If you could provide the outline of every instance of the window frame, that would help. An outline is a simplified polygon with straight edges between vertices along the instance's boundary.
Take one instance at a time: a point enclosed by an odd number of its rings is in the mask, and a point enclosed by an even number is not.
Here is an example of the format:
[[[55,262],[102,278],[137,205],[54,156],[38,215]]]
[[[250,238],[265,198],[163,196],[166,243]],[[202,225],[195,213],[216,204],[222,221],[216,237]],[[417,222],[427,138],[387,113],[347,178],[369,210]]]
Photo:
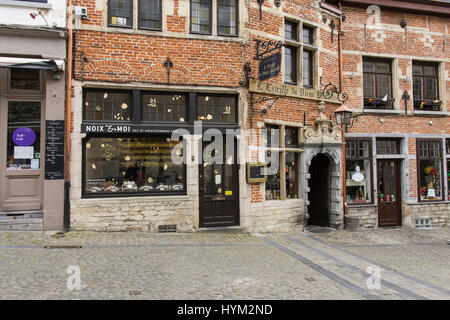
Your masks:
[[[219,33],[219,4],[218,0],[216,0],[216,16],[217,30],[217,34],[218,36],[229,37],[238,37],[239,35],[239,0],[234,0],[236,5],[236,34],[231,35],[223,34]]]
[[[152,28],[144,27],[140,26],[141,19],[140,16],[141,10],[140,12],[141,5],[141,1],[145,1],[143,0],[137,0],[137,29],[145,30],[158,31],[162,31],[163,25],[162,6],[162,0],[157,0],[155,1],[159,1],[159,19],[161,27],[159,28]]]
[[[415,106],[423,101],[432,102],[436,100],[440,100],[440,94],[439,63],[420,61],[412,61],[412,71],[413,101],[413,109],[421,111],[420,107]],[[437,98],[433,100],[424,99],[425,85],[425,78],[432,78],[436,80],[436,88]],[[414,74],[414,66],[418,66],[422,68],[425,67],[433,67],[435,71],[435,76],[426,75],[423,73],[419,75]],[[414,100],[414,82],[415,78],[421,78],[422,82],[421,91],[422,99],[418,100]],[[425,111],[441,111],[440,102],[439,104],[438,110],[433,109]]]
[[[82,113],[82,122],[100,122],[105,123],[109,122],[116,123],[124,123],[129,124],[135,122],[134,115],[135,102],[134,100],[133,91],[129,90],[104,88],[83,88]],[[87,119],[85,118],[86,114],[86,110],[85,106],[86,100],[86,95],[88,92],[92,92],[113,93],[125,93],[129,95],[130,101],[130,120],[119,120],[101,119],[103,120]]]
[[[108,18],[107,25],[108,27],[123,28],[129,29],[133,29],[134,27],[134,0],[126,0],[124,1],[129,1],[130,10],[131,14],[130,13],[131,25],[129,26],[125,26],[113,24],[111,22],[112,14],[111,16],[111,11],[110,0],[107,3],[108,8],[107,9],[107,20]]]
[[[390,155],[400,155],[401,153],[401,139],[393,138],[377,138],[376,141],[376,154],[379,155],[387,156]],[[395,142],[396,146],[396,153],[380,153],[378,143],[381,142]]]
[[[416,158],[417,186],[417,190],[418,202],[423,203],[428,203],[441,202],[445,200],[444,195],[444,190],[445,192],[444,185],[445,181],[444,176],[444,165],[443,161],[446,161],[445,157],[443,157],[444,153],[443,152],[443,146],[442,139],[434,138],[416,138]],[[420,193],[421,186],[420,167],[420,160],[435,160],[439,159],[440,163],[441,181],[441,199],[431,200],[421,200]],[[440,147],[439,151],[440,153],[439,157],[421,157],[419,154],[419,144],[422,142],[427,142],[430,150],[431,150],[431,142],[438,142]]]
[[[193,23],[192,22],[192,16],[193,18],[192,10],[193,6],[192,5],[192,1],[194,0],[189,0],[190,12],[189,33],[193,34],[208,35],[212,35],[213,33],[213,23],[212,25],[213,17],[213,0],[209,0],[209,13],[210,11],[209,20],[210,31],[209,33],[201,32],[197,32],[192,30]]]
[[[160,91],[156,91],[140,90],[140,104],[139,102],[140,117],[139,122],[147,124],[153,123],[173,125],[189,125],[189,112],[190,108],[189,103],[189,94],[186,92],[176,92]],[[144,120],[144,95],[180,95],[185,97],[185,114],[183,122],[173,121],[150,120]]]
[[[394,110],[394,105],[395,100],[393,97],[394,88],[393,87],[394,82],[393,81],[393,60],[384,58],[364,57],[362,58],[363,66],[363,99],[364,100],[363,107],[365,109],[383,109]],[[379,74],[382,75],[390,75],[390,98],[388,98],[388,102],[380,104],[385,107],[378,107],[378,103],[375,103],[375,106],[369,106],[365,103],[367,99],[382,99],[377,97],[376,97],[378,90],[378,83],[377,79]],[[375,75],[375,79],[374,86],[375,97],[371,97],[367,96],[364,87],[365,87],[364,82],[364,74],[371,74]],[[389,68],[389,73],[383,72],[377,72],[377,65],[382,63],[388,64]],[[364,71],[364,62],[374,63],[374,67],[375,71],[369,72]]]
[[[100,193],[88,193],[86,190],[86,166],[87,162],[86,155],[86,144],[90,139],[95,138],[145,138],[149,135],[129,134],[112,133],[107,134],[95,133],[91,133],[82,139],[82,181],[81,194],[82,198],[109,198],[142,197],[169,196],[179,196],[187,195],[187,171],[186,160],[183,164],[183,173],[184,177],[183,186],[183,191],[163,191],[141,192],[122,192]],[[152,134],[152,136],[157,136],[170,137],[170,135],[164,134]],[[180,143],[184,143],[183,139]]]
[[[353,137],[355,138],[346,138],[345,155],[345,171],[347,174],[347,161],[350,160],[350,161],[365,160],[369,161],[369,165],[370,171],[368,175],[370,178],[370,191],[368,192],[371,196],[370,202],[360,203],[347,203],[348,207],[366,206],[375,204],[374,189],[373,159],[372,144],[372,139],[363,137],[359,138]],[[369,142],[369,157],[362,157],[358,155],[360,147],[359,146],[359,142],[364,142]],[[355,150],[356,156],[347,156],[347,142],[356,142],[356,148]],[[347,196],[347,178],[345,175],[345,193]],[[344,200],[347,202],[347,199]]]
[[[238,96],[234,94],[226,94],[214,93],[196,92],[194,112],[194,121],[200,121],[202,122],[202,126],[215,125],[237,125],[239,120],[239,104]],[[235,117],[234,122],[222,122],[206,121],[198,120],[199,110],[198,105],[199,107],[198,101],[199,97],[203,97],[201,96],[218,97],[225,97],[234,98],[235,102]]]

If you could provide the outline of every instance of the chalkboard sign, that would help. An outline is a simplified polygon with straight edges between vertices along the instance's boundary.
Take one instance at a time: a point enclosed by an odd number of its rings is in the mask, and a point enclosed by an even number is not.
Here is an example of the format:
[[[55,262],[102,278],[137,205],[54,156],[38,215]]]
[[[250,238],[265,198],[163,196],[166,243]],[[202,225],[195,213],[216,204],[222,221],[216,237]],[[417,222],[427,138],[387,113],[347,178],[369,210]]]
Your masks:
[[[266,168],[266,164],[260,164],[262,163],[254,164],[247,163],[247,182],[250,183],[257,183],[266,182],[267,179],[267,175],[265,175]]]
[[[56,120],[52,121],[46,120],[46,130],[45,153],[45,179],[52,180],[64,179],[64,120]]]

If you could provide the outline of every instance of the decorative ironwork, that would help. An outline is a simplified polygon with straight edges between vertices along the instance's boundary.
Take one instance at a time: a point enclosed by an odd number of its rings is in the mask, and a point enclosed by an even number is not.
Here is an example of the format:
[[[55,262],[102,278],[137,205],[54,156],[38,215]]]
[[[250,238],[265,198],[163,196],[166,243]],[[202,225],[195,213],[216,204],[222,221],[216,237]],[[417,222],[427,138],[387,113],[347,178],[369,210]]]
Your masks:
[[[170,74],[171,72],[170,71],[172,67],[173,69],[174,65],[172,61],[171,61],[169,57],[167,57],[167,58],[163,65],[164,65],[165,68],[167,68],[168,79],[168,83],[170,83]]]
[[[256,45],[256,56],[253,58],[256,60],[261,60],[263,57],[265,55],[276,50],[279,52],[284,45],[282,41],[277,41],[271,40],[265,41],[257,39],[255,39]]]
[[[254,105],[257,104],[269,101],[272,101],[271,105],[268,107],[260,111],[264,114],[266,114],[274,105],[278,100],[281,97],[272,97],[270,98],[266,97],[262,97],[258,99],[254,100],[254,95],[251,91],[250,96],[250,126],[252,129],[253,123],[253,113],[257,111],[257,110],[254,109]]]
[[[333,21],[335,20],[331,20],[330,24],[331,32],[331,42],[335,41],[334,40],[334,29],[336,26],[335,22]]]
[[[405,90],[401,98],[404,99],[405,105],[405,112],[406,116],[408,114],[407,109],[407,103],[409,102],[407,102],[410,98],[410,96],[408,92],[406,91]]]
[[[250,74],[252,69],[251,66],[250,62],[246,62],[243,67],[244,76],[244,80],[240,80],[239,83],[240,85],[244,87],[248,87],[249,86]]]
[[[327,83],[329,84],[324,84],[322,81],[322,77],[320,77],[320,85],[324,87],[322,91],[322,96],[326,99],[330,99],[335,95],[336,95],[338,100],[342,103],[345,103],[348,99],[348,97],[347,93],[342,93],[340,88],[339,88],[331,82]]]
[[[258,0],[259,6],[259,10],[260,20],[262,20],[262,8],[264,1],[265,0]]]
[[[275,0],[274,3],[276,7],[280,7],[281,3],[281,0]]]

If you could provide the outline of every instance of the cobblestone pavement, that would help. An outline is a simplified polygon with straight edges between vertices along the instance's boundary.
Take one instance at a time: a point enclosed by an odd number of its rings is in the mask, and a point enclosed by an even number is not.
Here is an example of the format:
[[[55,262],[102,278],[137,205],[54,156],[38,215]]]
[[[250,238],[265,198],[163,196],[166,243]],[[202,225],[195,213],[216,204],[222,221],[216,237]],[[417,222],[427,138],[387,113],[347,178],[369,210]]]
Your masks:
[[[450,228],[431,230],[391,229],[366,230],[361,232],[335,231],[318,234],[315,229],[302,233],[251,235],[232,233],[155,234],[143,233],[109,233],[71,232],[60,238],[49,233],[35,232],[0,232],[0,299],[7,299],[450,299],[450,246],[444,241],[450,238]],[[368,266],[377,266],[381,268],[381,287],[377,289],[367,289]],[[74,265],[80,268],[81,289],[67,289],[68,274],[67,268]]]

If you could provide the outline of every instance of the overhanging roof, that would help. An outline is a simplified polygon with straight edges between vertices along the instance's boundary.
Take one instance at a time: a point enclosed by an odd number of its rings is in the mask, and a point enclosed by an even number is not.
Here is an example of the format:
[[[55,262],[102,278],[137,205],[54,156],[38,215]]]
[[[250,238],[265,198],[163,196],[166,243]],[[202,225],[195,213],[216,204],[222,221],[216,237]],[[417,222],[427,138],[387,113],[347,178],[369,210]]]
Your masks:
[[[41,59],[22,58],[4,57],[0,57],[0,67],[7,68],[35,69],[54,71],[64,71],[64,66],[65,64],[63,60]]]

